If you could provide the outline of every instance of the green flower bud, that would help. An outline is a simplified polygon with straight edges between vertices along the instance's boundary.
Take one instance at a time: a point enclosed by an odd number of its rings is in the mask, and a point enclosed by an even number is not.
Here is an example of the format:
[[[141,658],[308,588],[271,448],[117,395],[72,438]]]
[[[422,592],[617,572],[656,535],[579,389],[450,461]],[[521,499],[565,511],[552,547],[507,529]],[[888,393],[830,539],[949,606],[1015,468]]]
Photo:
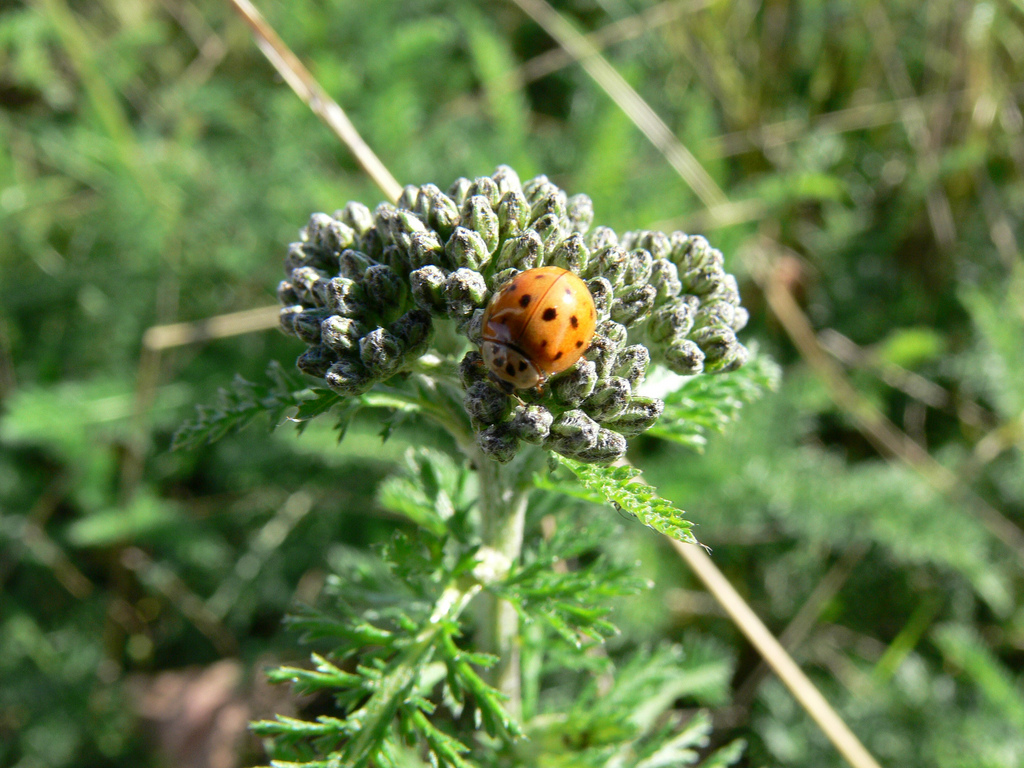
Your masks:
[[[552,414],[544,407],[537,405],[529,405],[527,406],[517,406],[514,410],[514,414],[509,423],[512,431],[518,438],[524,442],[532,444],[540,444],[548,437],[553,420]]]
[[[560,196],[563,202],[563,209],[566,198],[565,192],[556,185],[551,182],[546,176],[540,175],[523,184],[523,192],[531,206],[541,199],[553,196]]]
[[[593,253],[587,271],[587,277],[600,276],[608,280],[616,292],[623,286],[630,255],[623,249],[617,246],[608,246]]]
[[[415,358],[421,356],[427,349],[431,342],[433,334],[433,326],[430,313],[421,309],[415,309],[407,312],[400,317],[390,326],[389,330],[400,342],[403,356]]]
[[[399,209],[389,216],[387,220],[390,226],[388,233],[393,243],[405,252],[409,252],[414,235],[429,232],[440,242],[435,233],[430,232],[425,225],[416,214],[408,210]]]
[[[458,177],[449,188],[447,194],[458,207],[465,201],[472,183],[470,180],[464,177]]]
[[[460,362],[458,368],[458,373],[460,381],[464,389],[468,389],[473,384],[477,382],[486,380],[488,377],[487,369],[483,362],[482,357],[478,351],[473,350],[466,353]]]
[[[286,275],[290,275],[293,270],[307,266],[314,266],[311,256],[312,251],[307,253],[305,244],[301,242],[290,243],[284,263],[284,270]]]
[[[557,266],[570,271],[578,275],[584,272],[589,261],[590,254],[581,235],[577,233],[572,235],[558,243],[549,254],[546,260],[548,265]]]
[[[581,410],[575,409],[564,412],[553,421],[548,438],[544,443],[545,447],[567,456],[574,456],[594,446],[596,442],[601,429],[600,425],[589,416]]]
[[[335,213],[334,217],[355,231],[357,236],[362,237],[374,226],[373,216],[368,207],[360,203],[352,201],[348,203],[345,208]]]
[[[411,238],[408,253],[408,266],[410,270],[432,265],[445,266],[449,264],[444,248],[439,237],[433,232],[416,233]],[[403,274],[402,269],[396,269],[399,274]]]
[[[523,193],[531,202],[544,193],[544,188],[556,187],[550,181],[547,176],[542,174],[528,180],[522,184],[522,189]]]
[[[459,207],[451,198],[446,195],[434,184],[425,184],[420,188],[420,192],[416,202],[416,211],[427,224],[438,233],[441,239],[446,240],[460,221],[460,214]]]
[[[522,185],[518,174],[510,167],[506,165],[499,165],[492,176],[498,188],[499,193],[502,197],[511,191],[522,193]]]
[[[524,234],[505,241],[495,262],[495,271],[502,271],[509,268],[513,268],[522,271],[536,267],[542,263],[544,248],[540,235],[532,230],[527,230]]]
[[[346,358],[332,364],[323,376],[329,388],[336,393],[343,396],[357,396],[367,391],[376,381],[358,360]]]
[[[513,268],[509,268],[500,271],[492,275],[489,282],[489,286],[492,292],[497,292],[500,288],[513,279],[516,275],[520,274],[520,270]]]
[[[297,359],[296,364],[297,368],[305,374],[315,377],[323,377],[331,366],[335,362],[336,358],[332,351],[322,346],[311,346]]]
[[[619,240],[615,231],[608,227],[600,226],[592,231],[587,238],[587,244],[592,252],[619,245]]]
[[[618,347],[615,342],[597,332],[594,336],[586,354],[587,358],[594,362],[599,382],[609,377],[617,355]]]
[[[347,317],[356,317],[362,314],[364,310],[362,286],[355,281],[337,276],[328,281],[323,281],[323,303],[335,314]]]
[[[284,306],[294,305],[300,303],[300,298],[299,294],[291,283],[287,281],[282,281],[278,283],[277,292],[278,302]]]
[[[460,268],[449,275],[446,281],[444,291],[446,312],[450,318],[466,317],[472,314],[474,310],[482,305],[488,294],[486,282],[480,273],[466,268]]]
[[[487,198],[481,195],[474,195],[467,198],[461,207],[461,226],[476,232],[483,239],[488,254],[493,253],[498,244],[499,236],[499,219]]]
[[[614,298],[613,288],[610,282],[604,277],[597,277],[586,281],[588,287],[594,301],[596,314],[598,323],[608,319],[610,317],[612,302]]]
[[[506,463],[515,457],[519,447],[519,441],[509,424],[505,423],[492,425],[477,433],[477,443],[484,453],[499,462]]]
[[[703,304],[694,316],[693,330],[710,327],[727,326],[731,327],[735,317],[736,308],[733,304],[723,301],[712,300]]]
[[[483,176],[473,180],[466,193],[466,199],[475,195],[483,196],[491,207],[496,207],[501,197],[497,183],[490,177]]]
[[[457,328],[458,332],[467,338],[473,345],[480,346],[482,343],[482,321],[485,310],[482,308],[477,308],[469,316],[457,321]]]
[[[681,274],[691,270],[697,270],[715,266],[722,267],[723,261],[721,252],[711,247],[707,240],[703,236],[695,235],[675,243],[672,253],[672,259],[677,265]]]
[[[682,289],[676,265],[670,261],[664,258],[653,260],[650,280],[650,284],[654,286],[657,290],[656,304],[660,304],[678,295]]]
[[[642,397],[637,396],[632,398],[624,410],[613,419],[603,422],[605,426],[627,437],[638,435],[652,427],[664,410],[664,402],[658,398]]]
[[[427,265],[411,272],[409,276],[413,298],[417,306],[435,315],[442,314],[445,310],[445,290],[447,275],[439,267],[432,265]]]
[[[736,354],[736,350],[739,344],[731,328],[720,326],[702,328],[691,333],[690,339],[700,347],[704,354],[704,371],[708,373],[720,372],[722,367],[731,363]]]
[[[300,304],[297,305],[285,306],[281,308],[279,315],[279,326],[281,331],[287,335],[298,337],[298,332],[295,326],[295,318],[306,309]]]
[[[680,274],[680,280],[684,289],[689,293],[699,295],[709,294],[718,289],[726,274],[721,266],[712,264],[695,269],[689,270]]]
[[[573,233],[583,234],[588,231],[593,221],[594,215],[594,210],[592,200],[586,194],[577,194],[568,199],[566,207],[566,216],[570,224],[570,228]]]
[[[390,267],[378,264],[370,267],[366,271],[363,278],[364,293],[367,305],[382,317],[389,320],[397,316],[406,300],[407,292],[406,281],[402,280]]]
[[[291,270],[290,279],[293,289],[298,295],[302,304],[309,306],[322,306],[324,302],[323,296],[324,284],[327,280],[327,273],[309,266]]]
[[[464,398],[464,405],[468,414],[475,420],[483,424],[493,424],[504,421],[512,409],[512,400],[508,395],[487,381],[479,381],[467,387]]]
[[[619,350],[625,346],[629,333],[624,326],[613,321],[605,321],[598,324],[590,347],[587,351],[587,358],[596,361],[598,378],[605,379],[609,376]]]
[[[526,228],[529,216],[530,206],[526,198],[520,191],[511,190],[504,194],[497,207],[497,213],[499,224],[499,234],[501,241],[518,236]]]
[[[669,237],[662,232],[641,230],[624,234],[622,238],[622,245],[628,249],[644,249],[651,253],[653,259],[667,259],[671,257],[672,249],[672,244]]]
[[[359,339],[359,353],[360,359],[370,375],[375,379],[384,380],[396,372],[403,362],[402,345],[399,340],[391,332],[379,327]]]
[[[749,320],[749,313],[747,309],[741,306],[737,306],[735,312],[732,327],[735,332],[738,332],[746,326]]]
[[[566,198],[565,194],[562,190],[555,188],[558,191],[553,191],[546,195],[537,198],[531,201],[529,220],[531,224],[548,215],[554,215],[556,219],[560,220],[566,218]]]
[[[628,381],[634,390],[643,382],[650,363],[650,352],[646,347],[640,344],[636,344],[625,347],[618,353],[612,374],[622,377]]]
[[[552,249],[561,240],[563,235],[562,228],[562,219],[553,213],[542,216],[531,224],[531,229],[527,231],[527,234],[534,233],[539,236],[540,240],[543,245],[543,252],[547,252]],[[538,264],[542,262],[542,258],[538,260]]]
[[[339,258],[338,273],[339,276],[353,280],[360,280],[368,268],[376,263],[365,254],[359,251],[352,249],[346,249],[341,253]]]
[[[731,372],[745,365],[749,358],[749,352],[746,347],[738,342],[727,350],[726,354],[719,358],[715,362],[714,367],[705,366],[705,372],[710,373],[718,374]]]
[[[714,300],[726,302],[734,306],[739,306],[740,302],[740,295],[738,285],[735,277],[730,274],[723,274],[713,289],[705,297],[706,301]]]
[[[375,261],[382,261],[383,257],[385,246],[391,244],[385,241],[385,236],[376,225],[359,238],[357,243],[358,249]]]
[[[626,326],[630,327],[646,318],[654,306],[657,295],[657,290],[653,285],[644,284],[636,289],[614,300],[611,309],[611,319]]]
[[[491,255],[489,248],[479,233],[471,229],[459,226],[454,231],[445,246],[445,251],[449,264],[455,268],[464,267],[479,271],[490,261]]]
[[[681,375],[697,375],[703,371],[704,363],[704,353],[696,343],[688,339],[680,339],[673,342],[665,353],[666,366],[672,371]]]
[[[321,253],[326,254],[336,255],[346,248],[352,247],[355,241],[355,231],[348,225],[324,213],[314,213],[305,227],[300,233],[302,240]]]
[[[358,350],[359,341],[365,330],[360,323],[352,319],[335,315],[331,315],[324,320],[320,327],[320,342],[338,355],[344,355]]]
[[[406,185],[395,204],[397,208],[416,211],[416,203],[420,193],[420,187],[413,185]]]
[[[680,339],[686,336],[693,327],[695,312],[691,303],[679,298],[670,300],[654,311],[651,316],[647,328],[647,334],[651,341],[657,344],[670,343],[674,339]]]
[[[669,254],[664,257],[679,265],[690,247],[691,236],[683,232],[677,230],[668,235],[669,245]]]
[[[572,367],[565,372],[552,379],[550,387],[553,396],[557,402],[565,406],[578,407],[594,390],[598,379],[596,366],[591,360],[581,359]]]
[[[328,315],[330,310],[316,309],[308,309],[293,316],[293,322],[296,335],[304,342],[309,345],[318,345],[321,341],[321,325]]]
[[[583,405],[583,409],[595,420],[602,423],[615,418],[623,412],[629,403],[632,392],[631,386],[626,379],[619,377],[611,377],[604,381],[602,386],[589,397]]]
[[[627,443],[624,436],[608,429],[601,428],[593,445],[576,453],[571,457],[586,463],[608,464],[618,459],[625,454]]]
[[[653,263],[653,259],[650,253],[642,248],[629,251],[629,257],[624,278],[624,285],[629,286],[633,286],[646,285],[649,281],[652,273]]]
[[[393,244],[384,247],[380,262],[399,274],[406,274],[412,267],[409,258],[409,253],[402,248]]]

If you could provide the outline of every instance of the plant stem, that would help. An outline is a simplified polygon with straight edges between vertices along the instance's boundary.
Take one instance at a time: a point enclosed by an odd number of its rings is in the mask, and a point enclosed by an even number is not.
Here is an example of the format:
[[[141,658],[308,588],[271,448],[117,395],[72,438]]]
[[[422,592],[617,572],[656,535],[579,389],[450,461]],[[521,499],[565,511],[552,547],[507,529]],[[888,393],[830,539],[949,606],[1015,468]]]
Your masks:
[[[431,380],[438,397],[424,412],[447,429],[476,470],[479,483],[479,503],[482,543],[496,552],[507,569],[520,558],[523,542],[526,506],[530,488],[522,482],[524,462],[531,462],[530,451],[524,451],[510,464],[502,465],[482,452],[474,439],[464,409],[450,409],[450,404],[461,402],[461,388],[456,382],[436,374],[424,378]],[[521,713],[521,677],[518,615],[511,603],[484,589],[480,595],[479,632],[478,649],[497,657],[498,661],[490,671],[491,683],[507,697],[506,709],[511,716],[518,719]]]
[[[525,515],[528,492],[510,477],[509,467],[501,465],[483,454],[474,445],[474,462],[477,468],[480,488],[480,507],[484,543],[499,552],[510,565],[519,558],[522,549]],[[518,718],[521,712],[521,691],[519,626],[518,615],[511,604],[484,590],[481,596],[482,602],[479,650],[494,654],[499,660],[491,672],[492,684],[507,697],[506,708],[513,717]]]

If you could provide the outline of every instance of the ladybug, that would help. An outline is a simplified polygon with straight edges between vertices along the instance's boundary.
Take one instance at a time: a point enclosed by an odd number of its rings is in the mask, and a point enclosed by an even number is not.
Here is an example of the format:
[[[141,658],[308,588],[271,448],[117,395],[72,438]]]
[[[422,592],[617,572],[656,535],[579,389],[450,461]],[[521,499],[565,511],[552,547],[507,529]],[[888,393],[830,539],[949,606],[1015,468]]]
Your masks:
[[[494,377],[515,389],[527,389],[542,385],[548,377],[568,369],[587,351],[595,330],[596,312],[593,298],[586,284],[574,273],[558,267],[551,266],[531,269],[519,274],[503,285],[495,294],[483,315],[481,352],[484,363]]]

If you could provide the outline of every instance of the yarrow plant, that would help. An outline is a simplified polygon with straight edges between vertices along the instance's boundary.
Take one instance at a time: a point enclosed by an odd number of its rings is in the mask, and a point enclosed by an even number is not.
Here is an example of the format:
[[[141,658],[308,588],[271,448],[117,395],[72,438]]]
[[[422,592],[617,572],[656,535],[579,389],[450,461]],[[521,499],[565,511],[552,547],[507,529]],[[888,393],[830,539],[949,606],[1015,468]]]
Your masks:
[[[687,719],[672,709],[679,698],[707,705],[722,700],[730,674],[726,658],[667,647],[618,659],[591,651],[617,630],[609,620],[614,600],[646,586],[605,552],[617,526],[631,517],[672,538],[694,541],[683,512],[655,494],[630,466],[610,466],[625,456],[629,440],[645,433],[697,447],[775,380],[772,363],[748,352],[735,335],[747,322],[735,278],[724,270],[722,254],[700,236],[593,227],[593,206],[586,195],[569,195],[542,175],[523,183],[511,168],[501,165],[492,176],[458,180],[444,193],[435,185],[407,186],[396,204],[350,204],[333,215],[314,214],[289,249],[279,293],[282,330],[307,345],[296,362],[308,384],[272,365],[269,386],[239,381],[175,436],[180,448],[216,438],[263,413],[300,423],[333,411],[342,429],[361,407],[426,419],[450,433],[462,454],[458,459],[427,447],[409,452],[404,471],[381,487],[378,503],[409,521],[381,551],[378,570],[339,562],[327,607],[294,617],[309,642],[322,646],[310,668],[280,667],[270,677],[331,699],[334,713],[309,720],[280,717],[253,725],[282,765],[334,766],[485,765],[677,766],[697,763],[711,727],[705,717]],[[516,390],[489,371],[480,354],[485,312],[496,293],[519,274],[547,265],[567,270],[584,281],[594,303],[596,330],[580,360],[537,386]],[[705,765],[727,765],[739,757],[736,742],[708,756]],[[594,504],[612,504],[622,515],[595,515]],[[385,418],[385,437],[398,419]]]
[[[652,362],[685,376],[733,371],[747,360],[747,351],[734,335],[747,323],[735,278],[724,270],[722,254],[700,236],[635,230],[619,236],[606,226],[592,229],[593,207],[587,195],[570,196],[542,175],[522,184],[513,169],[501,165],[492,176],[457,180],[445,194],[435,185],[407,186],[396,205],[382,203],[374,211],[352,202],[333,216],[314,213],[284,262],[287,278],[278,288],[282,329],[309,345],[297,366],[343,396],[361,395],[377,384],[418,369],[435,333],[435,321],[448,320],[469,346],[458,366],[465,406],[481,449],[499,462],[511,461],[522,443],[534,444],[582,462],[607,464],[623,456],[627,439],[648,430],[664,412],[662,400],[639,392]],[[488,375],[479,355],[483,311],[495,291],[523,271],[543,266],[559,266],[585,279],[597,310],[597,331],[584,358],[542,390],[532,389],[513,397]]]

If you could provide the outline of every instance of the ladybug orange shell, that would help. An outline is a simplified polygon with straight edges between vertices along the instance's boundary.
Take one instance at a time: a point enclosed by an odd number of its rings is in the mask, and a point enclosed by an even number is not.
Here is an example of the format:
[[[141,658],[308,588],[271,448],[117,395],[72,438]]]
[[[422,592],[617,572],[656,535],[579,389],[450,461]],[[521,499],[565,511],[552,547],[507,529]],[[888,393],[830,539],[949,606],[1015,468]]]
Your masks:
[[[572,366],[588,348],[595,330],[596,314],[593,298],[586,284],[572,272],[558,267],[541,267],[522,272],[503,285],[493,297],[483,316],[481,353],[485,364],[494,376],[518,389],[527,389],[542,384],[547,378]]]

